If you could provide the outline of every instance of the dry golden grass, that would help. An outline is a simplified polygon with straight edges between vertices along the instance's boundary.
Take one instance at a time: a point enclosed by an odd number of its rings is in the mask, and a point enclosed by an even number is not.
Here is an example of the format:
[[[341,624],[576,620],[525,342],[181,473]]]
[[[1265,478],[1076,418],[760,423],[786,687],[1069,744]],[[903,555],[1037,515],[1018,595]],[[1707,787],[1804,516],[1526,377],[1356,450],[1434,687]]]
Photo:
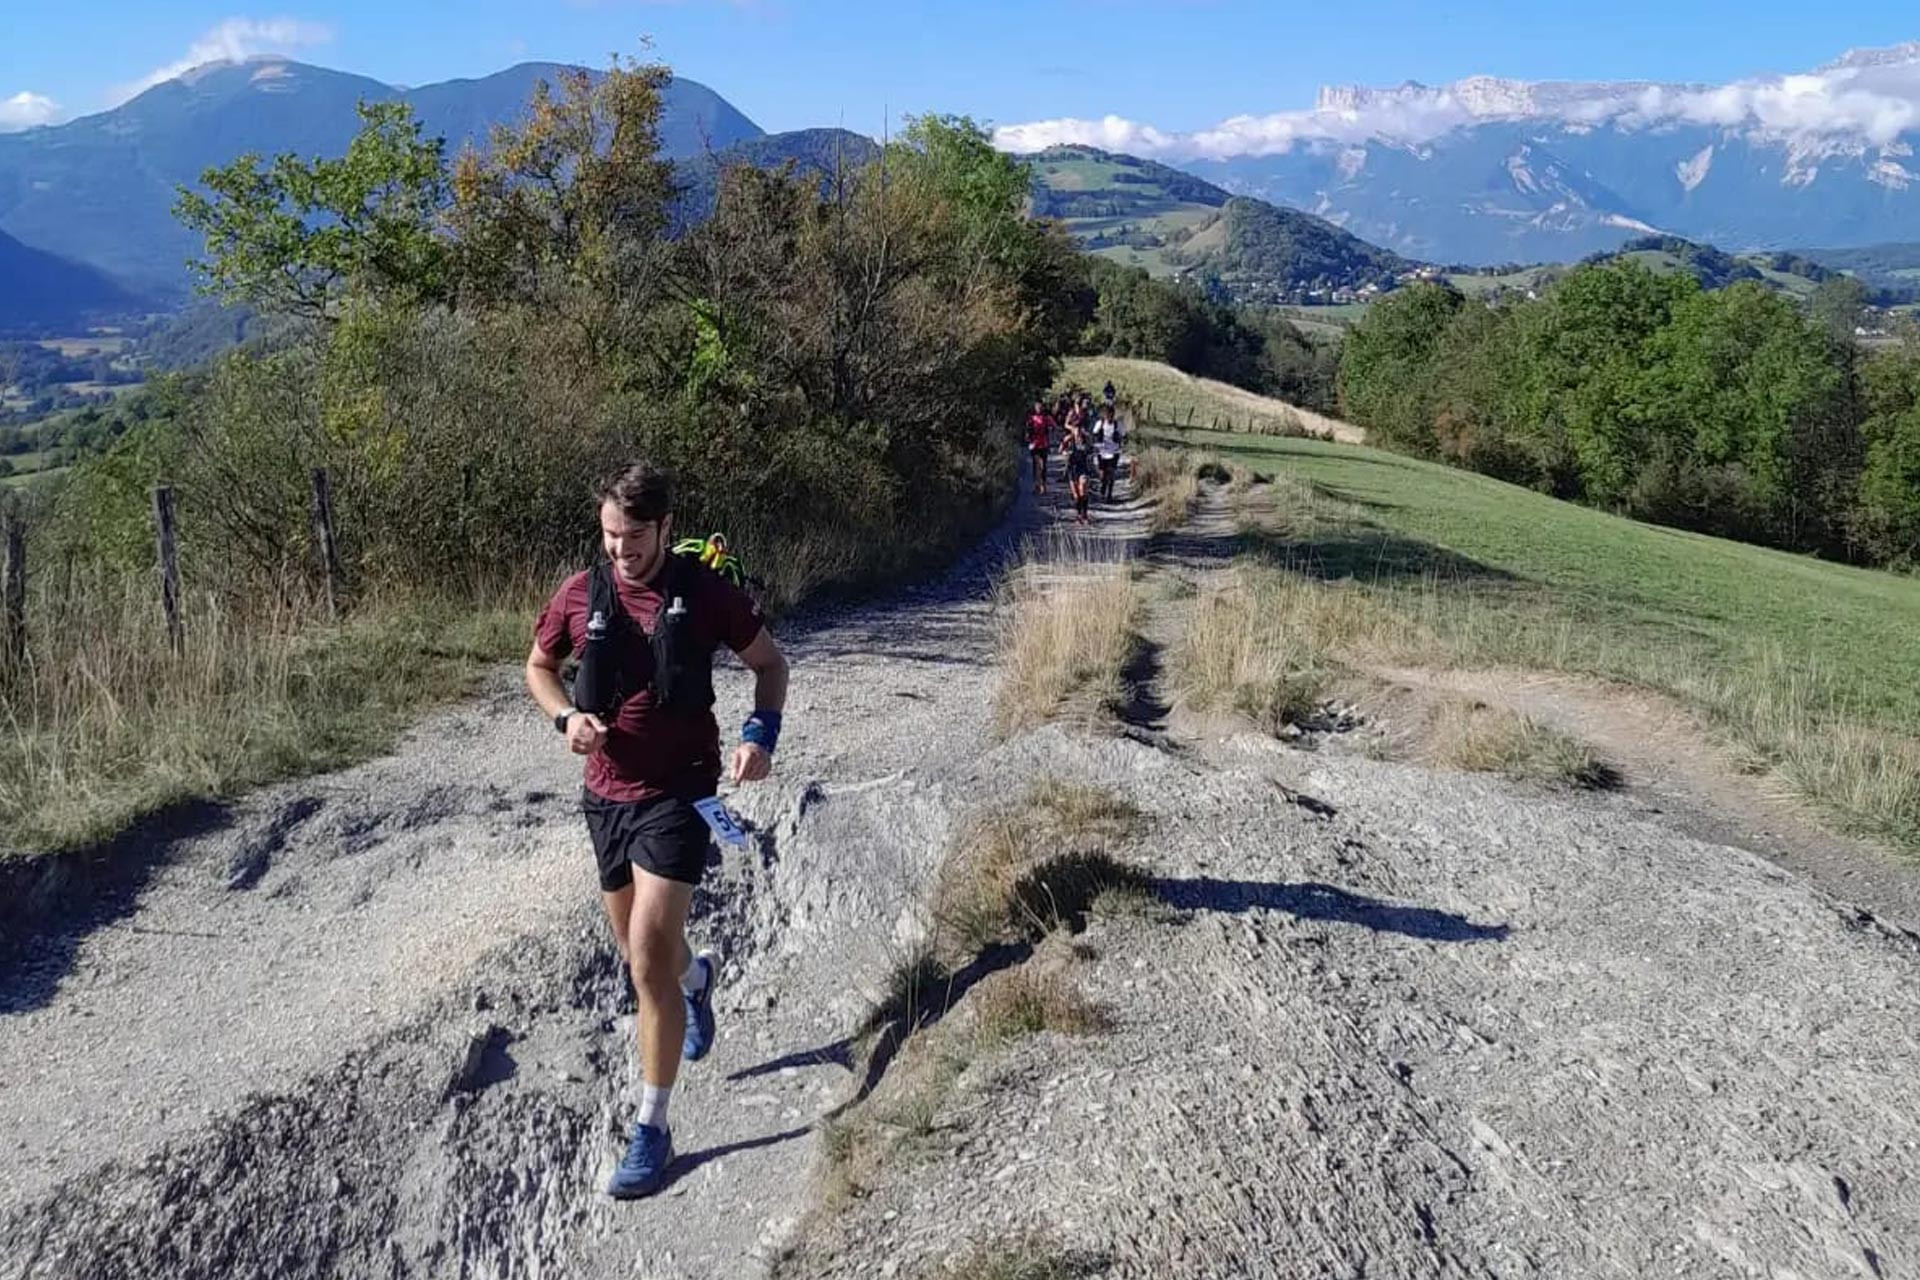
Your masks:
[[[1176,705],[1194,712],[1237,715],[1269,733],[1307,716],[1317,707],[1328,687],[1359,660],[1422,651],[1432,640],[1416,620],[1365,590],[1346,584],[1322,583],[1260,563],[1242,561],[1223,581],[1202,591],[1188,609],[1182,629],[1167,655],[1166,679]]]
[[[1101,1270],[1097,1260],[1082,1258],[1062,1249],[1052,1238],[1036,1231],[987,1240],[936,1270],[921,1273],[922,1280],[1077,1280]]]
[[[1138,622],[1144,606],[1141,590],[1120,565],[1081,569],[1065,580],[1047,583],[1031,571],[1013,580],[1004,600],[1000,648],[1002,672],[994,703],[994,731],[1002,739],[1054,720],[1089,725],[1124,711],[1131,693],[1124,674],[1136,652]]]
[[[1170,532],[1186,522],[1198,493],[1199,481],[1197,460],[1190,453],[1149,446],[1134,455],[1130,474],[1133,496],[1151,503],[1149,526],[1153,534]]]
[[[1493,772],[1520,779],[1592,789],[1605,789],[1619,785],[1619,773],[1584,743],[1520,714],[1473,700],[1452,699],[1435,706],[1428,728],[1427,751],[1436,764],[1471,772]]]
[[[313,604],[264,604],[245,614],[219,595],[188,591],[183,601],[183,643],[177,653],[168,643],[153,581],[98,574],[64,582],[49,574],[35,585],[29,609],[31,659],[0,682],[0,847],[40,853],[103,840],[141,814],[189,797],[217,796],[289,776],[342,766],[384,749],[420,708],[464,692],[489,664],[523,654],[528,624],[548,584],[522,580],[459,599],[369,599],[343,624],[328,624]]]
[[[1227,384],[1190,375],[1158,362],[1103,356],[1071,358],[1065,362],[1061,382],[1096,389],[1113,380],[1124,406],[1142,416],[1151,405],[1153,420],[1169,425],[1212,427],[1270,435],[1296,435],[1357,443],[1364,442],[1365,431],[1349,423]]]

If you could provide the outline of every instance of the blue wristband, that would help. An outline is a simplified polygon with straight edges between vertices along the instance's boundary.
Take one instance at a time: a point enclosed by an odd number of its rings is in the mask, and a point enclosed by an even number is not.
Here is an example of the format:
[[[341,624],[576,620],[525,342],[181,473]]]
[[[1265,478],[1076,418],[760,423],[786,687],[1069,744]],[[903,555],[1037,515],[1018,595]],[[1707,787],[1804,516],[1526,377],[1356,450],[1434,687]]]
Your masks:
[[[781,712],[777,711],[756,709],[742,726],[741,737],[743,743],[751,743],[761,746],[769,755],[774,752],[780,735],[782,719]]]

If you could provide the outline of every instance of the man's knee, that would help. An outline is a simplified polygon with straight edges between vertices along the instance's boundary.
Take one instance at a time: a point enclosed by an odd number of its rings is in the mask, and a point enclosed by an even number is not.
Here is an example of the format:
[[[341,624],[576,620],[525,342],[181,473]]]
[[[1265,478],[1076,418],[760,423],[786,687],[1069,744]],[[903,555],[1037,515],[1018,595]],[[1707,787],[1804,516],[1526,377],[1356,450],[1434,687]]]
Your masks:
[[[629,966],[635,986],[643,990],[678,982],[679,940],[672,931],[639,923],[629,935],[627,949]]]

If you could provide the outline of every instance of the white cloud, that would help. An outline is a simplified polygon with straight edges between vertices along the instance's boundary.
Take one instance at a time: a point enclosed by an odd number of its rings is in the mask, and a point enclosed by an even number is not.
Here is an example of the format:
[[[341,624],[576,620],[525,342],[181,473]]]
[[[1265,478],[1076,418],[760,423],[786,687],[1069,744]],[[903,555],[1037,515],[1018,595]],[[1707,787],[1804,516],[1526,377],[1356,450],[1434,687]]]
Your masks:
[[[1302,143],[1353,143],[1374,138],[1414,146],[1476,121],[1495,119],[1540,119],[1584,126],[1615,122],[1630,128],[1672,123],[1701,124],[1754,133],[1800,146],[1849,145],[1887,147],[1920,127],[1920,43],[1889,50],[1858,52],[1814,72],[1744,80],[1720,86],[1637,84],[1542,84],[1477,77],[1436,88],[1411,84],[1394,90],[1326,89],[1313,109],[1236,116],[1192,133],[1173,133],[1111,114],[1098,121],[1062,119],[1003,126],[995,134],[997,145],[1020,153],[1071,142],[1147,156],[1188,159],[1283,153]]]
[[[58,105],[49,97],[28,91],[23,91],[0,101],[0,133],[15,132],[53,122],[61,114]]]
[[[229,18],[196,39],[183,57],[158,68],[133,83],[115,88],[108,97],[116,105],[158,84],[174,79],[205,63],[236,62],[264,54],[285,54],[304,47],[328,43],[333,33],[327,25],[286,17],[267,19]]]

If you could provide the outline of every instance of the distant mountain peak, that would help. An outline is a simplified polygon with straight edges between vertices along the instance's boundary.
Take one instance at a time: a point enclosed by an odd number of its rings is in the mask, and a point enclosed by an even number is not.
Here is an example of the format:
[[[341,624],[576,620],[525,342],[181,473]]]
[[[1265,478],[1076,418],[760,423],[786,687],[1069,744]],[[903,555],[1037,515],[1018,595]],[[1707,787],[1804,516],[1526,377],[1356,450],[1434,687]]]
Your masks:
[[[1920,41],[1910,41],[1882,48],[1862,48],[1850,49],[1840,57],[1818,68],[1819,72],[1901,66],[1920,63]]]
[[[1920,41],[1878,49],[1855,49],[1821,68],[1796,74],[1756,76],[1721,84],[1645,81],[1534,81],[1479,74],[1434,87],[1410,79],[1394,87],[1331,85],[1320,88],[1312,108],[1236,114],[1211,128],[1180,134],[1114,114],[1095,120],[1063,119],[1002,126],[995,137],[1005,149],[1024,152],[1068,142],[1091,142],[1118,150],[1176,161],[1278,155],[1306,148],[1376,142],[1402,146],[1424,146],[1456,131],[1496,121],[1535,122],[1577,131],[1607,127],[1628,132],[1700,127],[1837,154],[1848,148],[1887,148],[1906,134],[1920,132]]]

